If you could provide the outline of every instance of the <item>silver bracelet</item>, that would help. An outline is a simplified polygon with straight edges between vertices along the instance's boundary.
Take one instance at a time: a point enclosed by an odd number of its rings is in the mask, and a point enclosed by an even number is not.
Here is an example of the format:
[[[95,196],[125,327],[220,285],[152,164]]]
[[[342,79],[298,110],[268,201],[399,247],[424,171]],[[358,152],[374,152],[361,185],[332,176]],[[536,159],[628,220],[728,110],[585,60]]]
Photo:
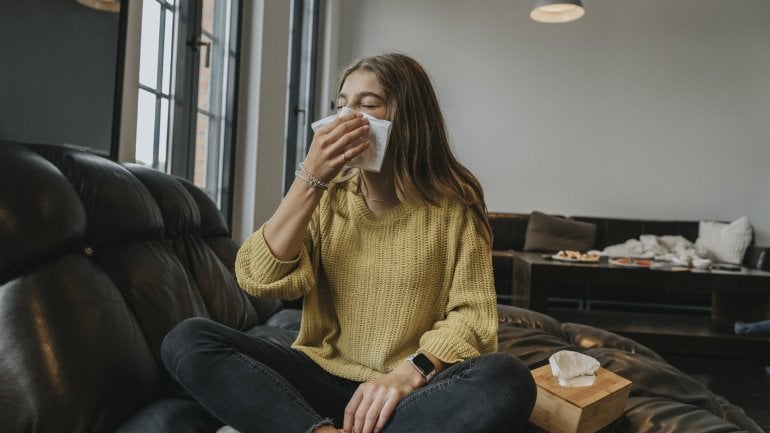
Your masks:
[[[328,190],[329,186],[328,184],[323,182],[312,174],[305,168],[304,163],[299,163],[299,170],[295,171],[295,175],[299,178],[308,183],[311,187],[322,190]]]

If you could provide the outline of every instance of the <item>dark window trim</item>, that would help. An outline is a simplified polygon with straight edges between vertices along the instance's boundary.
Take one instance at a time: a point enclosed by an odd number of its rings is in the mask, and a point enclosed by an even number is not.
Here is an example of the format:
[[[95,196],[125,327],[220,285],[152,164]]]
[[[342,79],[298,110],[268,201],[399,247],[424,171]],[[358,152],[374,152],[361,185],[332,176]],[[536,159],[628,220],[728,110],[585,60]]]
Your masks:
[[[118,37],[115,78],[112,128],[111,135],[111,145],[109,154],[109,158],[116,162],[119,158],[119,153],[122,117],[123,94],[125,61],[128,21],[129,2],[134,0],[123,0],[119,14]]]
[[[186,179],[191,179],[194,172],[195,145],[194,141],[195,133],[194,127],[196,123],[198,94],[196,85],[199,71],[199,51],[195,45],[195,40],[201,29],[201,12],[202,5],[200,0],[189,0],[186,4],[178,9],[179,19],[177,43],[177,53],[175,91],[175,95],[185,95],[184,99],[176,96],[173,101],[174,118],[170,144],[172,148],[169,164],[171,173]]]
[[[232,232],[233,204],[233,191],[235,183],[236,145],[236,133],[238,124],[239,84],[240,80],[241,50],[243,19],[243,0],[237,0],[232,3],[237,5],[237,11],[230,10],[237,15],[231,18],[231,23],[237,23],[237,26],[230,25],[231,34],[229,39],[230,45],[227,49],[234,55],[226,57],[233,63],[228,70],[229,75],[226,100],[227,102],[224,141],[230,145],[223,148],[222,160],[229,163],[223,165],[222,177],[223,181],[221,210],[225,217],[228,229]]]
[[[288,103],[288,116],[285,149],[284,194],[287,192],[293,181],[299,156],[297,152],[299,120],[300,114],[304,114],[307,131],[307,141],[303,147],[305,154],[309,148],[313,135],[310,120],[315,118],[315,101],[318,51],[319,13],[320,0],[310,0],[313,13],[310,31],[310,63],[308,81],[308,97],[306,106],[300,106],[300,86],[303,67],[302,58],[304,20],[305,0],[294,0],[292,7],[292,26],[290,60],[289,90]]]

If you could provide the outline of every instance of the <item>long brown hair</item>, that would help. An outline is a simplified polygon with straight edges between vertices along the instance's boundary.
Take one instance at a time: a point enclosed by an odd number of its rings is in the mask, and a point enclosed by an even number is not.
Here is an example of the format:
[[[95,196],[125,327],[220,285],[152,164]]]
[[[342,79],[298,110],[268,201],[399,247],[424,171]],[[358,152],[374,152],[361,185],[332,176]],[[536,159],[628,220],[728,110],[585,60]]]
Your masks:
[[[437,205],[436,195],[453,198],[468,206],[472,212],[477,232],[491,243],[491,231],[481,186],[477,178],[455,158],[450,146],[443,116],[429,76],[423,67],[409,56],[398,53],[387,53],[357,60],[343,70],[339,79],[337,93],[339,94],[346,79],[353,72],[359,70],[372,71],[383,89],[387,107],[388,118],[393,124],[389,146],[393,147],[394,165],[394,177],[396,192],[400,200],[411,205],[424,204]]]

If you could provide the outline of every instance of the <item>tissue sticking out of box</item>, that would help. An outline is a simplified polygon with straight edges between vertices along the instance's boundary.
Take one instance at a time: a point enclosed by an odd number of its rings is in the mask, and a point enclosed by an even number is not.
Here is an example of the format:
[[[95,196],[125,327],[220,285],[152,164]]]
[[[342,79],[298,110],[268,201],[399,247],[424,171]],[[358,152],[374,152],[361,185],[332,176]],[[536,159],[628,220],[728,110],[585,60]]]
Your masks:
[[[595,373],[600,366],[599,362],[595,359],[587,355],[578,352],[562,350],[552,355],[549,360],[553,376],[558,378],[559,384],[563,387],[580,387],[591,386],[594,382],[596,378]]]
[[[363,112],[363,117],[369,120],[370,132],[370,146],[361,154],[349,161],[347,165],[353,167],[375,172],[380,172],[380,171],[387,148],[392,125],[390,121],[375,118]],[[342,107],[338,114],[325,117],[312,123],[311,127],[315,133],[321,128],[338,117],[355,112],[348,107]],[[348,148],[352,147],[361,143],[361,138],[348,145]]]

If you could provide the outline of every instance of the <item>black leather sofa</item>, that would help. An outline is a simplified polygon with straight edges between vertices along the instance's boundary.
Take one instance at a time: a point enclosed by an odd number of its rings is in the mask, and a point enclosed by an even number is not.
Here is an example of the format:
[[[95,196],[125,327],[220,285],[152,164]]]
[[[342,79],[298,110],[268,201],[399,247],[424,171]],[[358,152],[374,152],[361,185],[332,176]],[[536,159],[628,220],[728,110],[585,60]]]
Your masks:
[[[0,430],[7,433],[64,432],[213,432],[222,425],[187,397],[168,379],[157,354],[161,339],[174,324],[190,316],[207,316],[233,327],[290,345],[298,327],[299,313],[273,300],[251,298],[239,289],[232,272],[237,245],[230,239],[228,229],[217,209],[201,190],[181,179],[135,165],[119,165],[98,156],[65,148],[0,141]],[[551,354],[563,349],[582,351],[600,360],[602,365],[634,382],[624,415],[606,431],[631,432],[761,432],[757,425],[736,407],[670,365],[652,351],[628,339],[587,326],[560,323],[545,315],[500,305],[500,350],[516,354],[532,368],[544,365]]]
[[[682,236],[692,242],[696,242],[699,232],[699,221],[650,220],[614,218],[587,216],[571,216],[567,219],[595,224],[597,229],[593,249],[600,250],[611,245],[621,244],[630,239],[635,239],[644,234],[663,235],[677,235]],[[493,250],[498,252],[509,251],[523,251],[530,217],[531,213],[499,212],[490,212],[489,216],[494,236]],[[748,248],[743,259],[743,266],[770,271],[770,247],[763,247],[752,244]]]

